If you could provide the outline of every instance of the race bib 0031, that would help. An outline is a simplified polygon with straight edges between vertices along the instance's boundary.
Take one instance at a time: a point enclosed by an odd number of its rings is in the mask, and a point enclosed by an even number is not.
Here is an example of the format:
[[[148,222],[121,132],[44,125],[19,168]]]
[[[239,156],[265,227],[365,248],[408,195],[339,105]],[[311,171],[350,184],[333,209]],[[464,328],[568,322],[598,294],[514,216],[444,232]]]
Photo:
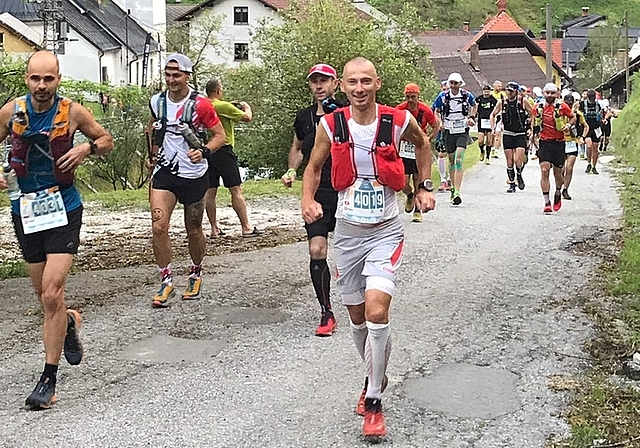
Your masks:
[[[416,158],[415,153],[415,146],[412,142],[402,140],[400,143],[400,149],[399,153],[400,157],[407,159],[414,159]]]
[[[64,204],[61,194],[57,187],[33,193],[24,194],[20,200],[20,215],[23,227],[24,234],[29,234],[64,226],[68,223],[66,210]]]
[[[355,183],[351,186],[344,197],[343,212],[346,219],[355,222],[369,224],[373,224],[381,222],[384,216],[385,202],[384,187],[376,181],[371,181],[367,179],[357,179]]]

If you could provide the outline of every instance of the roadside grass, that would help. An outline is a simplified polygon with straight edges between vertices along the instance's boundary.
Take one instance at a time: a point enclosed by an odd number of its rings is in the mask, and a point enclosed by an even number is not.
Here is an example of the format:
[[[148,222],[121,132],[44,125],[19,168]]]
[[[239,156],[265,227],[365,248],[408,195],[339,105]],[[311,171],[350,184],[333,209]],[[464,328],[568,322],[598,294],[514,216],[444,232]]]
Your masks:
[[[572,429],[572,435],[567,439],[550,445],[557,448],[620,447],[640,447],[640,386],[630,380],[614,379],[613,374],[622,375],[622,363],[640,350],[640,139],[640,90],[635,95],[614,123],[613,131],[616,159],[612,166],[618,168],[617,178],[621,182],[620,197],[624,208],[619,257],[603,265],[594,281],[595,297],[588,299],[585,309],[596,324],[597,332],[595,339],[589,343],[589,349],[596,362],[593,370],[580,379],[567,419]]]

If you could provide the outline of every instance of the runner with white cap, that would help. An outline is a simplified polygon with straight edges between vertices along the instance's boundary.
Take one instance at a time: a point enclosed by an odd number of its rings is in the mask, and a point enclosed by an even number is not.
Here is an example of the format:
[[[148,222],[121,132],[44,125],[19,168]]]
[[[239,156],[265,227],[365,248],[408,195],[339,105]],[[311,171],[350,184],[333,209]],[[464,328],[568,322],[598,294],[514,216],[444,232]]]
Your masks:
[[[442,115],[444,132],[443,136],[445,149],[449,157],[451,177],[453,184],[451,192],[451,200],[453,205],[460,205],[462,201],[460,193],[463,176],[463,160],[466,148],[471,141],[469,134],[469,128],[475,125],[475,120],[477,109],[477,103],[472,93],[461,88],[465,85],[462,76],[458,73],[451,73],[448,78],[449,92],[441,92],[434,102],[434,110]]]

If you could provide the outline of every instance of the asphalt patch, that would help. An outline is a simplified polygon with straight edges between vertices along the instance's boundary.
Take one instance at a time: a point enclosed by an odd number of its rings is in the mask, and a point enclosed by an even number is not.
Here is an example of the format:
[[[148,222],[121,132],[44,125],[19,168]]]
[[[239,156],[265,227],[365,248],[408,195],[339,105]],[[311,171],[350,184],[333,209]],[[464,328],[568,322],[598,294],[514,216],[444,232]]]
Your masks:
[[[243,307],[203,307],[203,313],[216,322],[230,324],[250,324],[261,325],[286,322],[291,316],[283,312],[276,309]]]
[[[148,363],[159,364],[163,363],[168,364],[195,363],[206,362],[220,353],[225,346],[225,342],[217,340],[206,340],[184,339],[168,336],[154,336],[131,344],[125,347],[120,356],[123,359]]]
[[[489,420],[514,412],[520,407],[520,400],[516,386],[520,378],[515,374],[505,370],[460,363],[444,365],[427,377],[410,379],[405,382],[405,389],[409,397],[413,399],[419,406],[435,412],[462,418],[473,418]]]

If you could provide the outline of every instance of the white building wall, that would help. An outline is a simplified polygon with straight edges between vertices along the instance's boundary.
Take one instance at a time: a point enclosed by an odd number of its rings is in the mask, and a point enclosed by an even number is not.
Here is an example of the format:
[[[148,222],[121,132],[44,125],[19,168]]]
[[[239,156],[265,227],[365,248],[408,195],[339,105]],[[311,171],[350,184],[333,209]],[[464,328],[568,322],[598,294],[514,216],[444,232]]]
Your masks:
[[[206,58],[211,62],[217,64],[225,63],[229,66],[233,67],[238,66],[240,62],[234,61],[234,43],[246,43],[250,44],[249,56],[249,62],[260,63],[259,59],[255,55],[255,48],[251,44],[252,41],[251,36],[256,30],[263,19],[267,19],[273,24],[278,25],[284,23],[278,12],[255,0],[224,0],[217,3],[211,8],[207,8],[195,17],[192,21],[206,21],[209,14],[224,15],[222,26],[218,37],[222,47],[216,51],[209,49],[206,54]],[[248,7],[249,25],[234,25],[234,7]]]
[[[100,51],[88,42],[74,30],[70,28],[68,34],[68,41],[65,42],[65,54],[58,56],[60,64],[61,74],[66,78],[70,78],[80,80],[86,80],[94,82],[100,82]]]

